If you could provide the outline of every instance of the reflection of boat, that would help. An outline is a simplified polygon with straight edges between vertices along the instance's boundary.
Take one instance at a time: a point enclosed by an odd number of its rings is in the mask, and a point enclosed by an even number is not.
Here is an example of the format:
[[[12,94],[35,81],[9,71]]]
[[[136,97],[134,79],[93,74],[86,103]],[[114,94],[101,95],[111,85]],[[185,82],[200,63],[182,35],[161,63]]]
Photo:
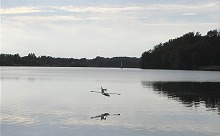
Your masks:
[[[119,116],[121,114],[115,114],[103,113],[103,114],[92,117],[90,118],[92,119],[96,118],[100,118],[102,120],[106,120],[107,116],[112,116],[110,115]]]
[[[96,91],[92,91],[90,92],[100,93],[105,96],[111,97],[110,96],[110,94],[122,95],[118,93],[107,93],[107,88],[105,89],[101,87],[101,92]]]

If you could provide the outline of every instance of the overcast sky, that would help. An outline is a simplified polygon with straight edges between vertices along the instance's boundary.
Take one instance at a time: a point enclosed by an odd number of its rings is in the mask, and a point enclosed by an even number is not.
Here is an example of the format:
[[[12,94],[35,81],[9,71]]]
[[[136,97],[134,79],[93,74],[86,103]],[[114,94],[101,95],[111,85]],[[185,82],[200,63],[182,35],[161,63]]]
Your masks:
[[[1,0],[1,53],[9,53],[11,54],[18,53],[23,56],[29,53],[34,53],[38,56],[43,55],[49,55],[54,57],[89,58],[93,58],[97,56],[109,57],[120,56],[140,57],[143,52],[153,48],[157,44],[165,42],[173,38],[179,37],[186,33],[194,31],[195,32],[199,31],[203,36],[210,30],[220,28],[220,0],[130,0]]]

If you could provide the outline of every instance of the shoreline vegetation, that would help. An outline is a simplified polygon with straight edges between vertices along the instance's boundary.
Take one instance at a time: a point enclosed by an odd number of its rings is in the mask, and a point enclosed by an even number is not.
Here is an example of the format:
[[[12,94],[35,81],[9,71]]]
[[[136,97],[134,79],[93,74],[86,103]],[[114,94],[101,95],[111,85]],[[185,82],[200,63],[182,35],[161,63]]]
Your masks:
[[[0,66],[32,66],[51,67],[116,67],[121,68],[121,64],[123,61],[123,67],[126,68],[139,68],[139,63],[140,59],[139,58],[131,57],[120,57],[106,58],[98,56],[96,58],[90,59],[83,58],[79,59],[71,58],[63,58],[57,57],[57,58],[49,56],[39,56],[37,57],[34,53],[30,53],[26,56],[21,57],[19,54],[1,54],[0,57]]]
[[[140,59],[140,67],[143,69],[164,69],[187,70],[213,70],[220,71],[220,31],[216,29],[214,30],[209,30],[205,36],[200,36],[202,35],[198,32],[194,33],[195,32],[190,32],[180,37],[173,39],[171,39],[167,42],[158,44],[151,50],[147,51],[143,53]]]
[[[132,57],[118,57],[106,58],[98,56],[92,59],[83,58],[79,59],[71,58],[65,58],[46,56],[36,56],[35,53],[30,53],[26,56],[21,57],[18,53],[16,54],[0,54],[0,66],[30,66],[53,67],[100,67],[131,68],[154,69],[160,69],[183,70],[199,70],[220,71],[220,31],[216,29],[208,31],[206,35],[202,37],[199,32],[190,32],[180,37],[173,39],[171,39],[167,42],[158,44],[152,49],[143,53],[140,58]]]

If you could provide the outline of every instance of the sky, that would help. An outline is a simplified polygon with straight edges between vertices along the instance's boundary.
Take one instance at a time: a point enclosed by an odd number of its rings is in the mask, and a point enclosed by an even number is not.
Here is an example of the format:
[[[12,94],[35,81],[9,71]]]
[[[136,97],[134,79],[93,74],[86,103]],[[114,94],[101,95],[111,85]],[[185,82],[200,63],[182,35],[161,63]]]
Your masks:
[[[109,57],[123,56],[136,57],[140,57],[143,52],[153,48],[154,46],[183,35],[189,32],[199,32],[204,36],[209,30],[220,29],[220,0],[131,0],[1,0],[1,53],[13,54],[18,53],[22,56],[35,52],[36,56],[47,55],[55,57],[76,58],[95,58],[96,56]]]

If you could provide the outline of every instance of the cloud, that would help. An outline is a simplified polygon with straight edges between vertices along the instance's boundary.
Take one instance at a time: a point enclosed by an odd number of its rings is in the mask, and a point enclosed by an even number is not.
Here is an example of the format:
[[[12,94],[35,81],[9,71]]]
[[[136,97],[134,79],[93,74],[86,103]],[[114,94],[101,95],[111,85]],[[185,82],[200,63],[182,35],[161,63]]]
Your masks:
[[[15,7],[13,8],[9,8],[1,9],[1,14],[15,14],[30,13],[34,13],[41,12],[43,11],[37,8],[31,7]]]
[[[183,13],[180,15],[185,16],[193,16],[199,14],[197,13]]]
[[[53,7],[60,10],[62,10],[72,12],[77,12],[82,13],[86,12],[93,13],[114,13],[121,12],[136,11],[140,11],[165,10],[179,10],[177,11],[184,10],[198,10],[210,8],[219,8],[219,2],[214,3],[212,2],[208,3],[199,3],[191,5],[181,4],[152,4],[134,5],[126,5],[108,6],[99,6],[101,7],[95,6],[69,6]]]
[[[89,23],[95,22],[106,23],[110,23],[111,20],[113,24],[114,23],[122,23],[126,22],[133,23],[145,23],[143,24],[163,23],[178,22],[177,20],[183,21],[184,20],[190,22],[190,21],[194,22],[198,20],[207,20],[207,18],[211,17],[207,23],[213,22],[217,22],[217,16],[216,12],[219,11],[219,3],[209,2],[205,3],[201,3],[189,5],[185,4],[145,4],[141,5],[139,4],[121,5],[89,6],[50,6],[28,7],[23,7],[5,8],[1,10],[3,16],[2,20],[23,21],[37,21],[35,22],[43,21],[41,22],[47,21],[56,23],[57,22],[65,21],[70,22],[70,21],[74,22]],[[188,18],[183,18],[183,16],[195,16],[195,19],[187,20]]]
[[[48,54],[56,56],[57,53],[61,56],[82,57],[95,57],[96,55],[107,56],[111,57],[112,56],[122,55],[127,56],[139,56],[144,51],[161,42],[166,42],[168,39],[177,37],[190,31],[198,31],[205,34],[209,29],[214,29],[219,27],[218,13],[219,9],[219,3],[208,2],[206,3],[201,3],[188,5],[186,4],[132,4],[88,6],[66,6],[64,5],[56,6],[22,7],[6,8],[2,9],[2,25],[1,29],[3,34],[2,37],[2,51],[7,52],[15,52],[26,54],[31,51],[40,54]],[[89,52],[87,47],[91,47]]]
[[[47,12],[54,12],[54,10],[65,11],[65,12],[84,13],[111,13],[126,12],[130,12],[137,11],[135,12],[142,11],[153,11],[160,10],[164,11],[164,10],[168,11],[173,10],[183,11],[194,10],[219,9],[220,2],[208,2],[204,3],[199,3],[190,5],[184,4],[141,4],[143,5],[137,4],[118,5],[92,6],[45,6],[39,6],[38,8],[34,7],[23,7],[5,8],[1,9],[1,13],[4,14],[15,14],[28,13]],[[188,12],[193,14],[196,12]],[[55,9],[53,10],[46,10],[48,9]]]
[[[204,18],[207,14],[217,16],[212,13],[216,13],[217,8],[219,3],[204,3],[202,4],[187,5],[175,4],[160,4],[138,5],[123,5],[111,6],[113,5],[107,6],[44,6],[36,8],[32,7],[19,7],[2,9],[3,19],[12,19],[19,20],[45,21],[76,21],[116,21],[137,21],[135,22],[146,21],[143,23],[155,23],[162,22],[166,21],[168,23],[172,21],[170,20],[187,19],[185,18],[178,17],[179,15],[184,16],[189,16],[204,15],[200,19]],[[16,15],[20,13],[22,15]]]
[[[219,23],[186,23],[182,22],[184,23],[159,23],[145,24],[143,25],[152,26],[187,26],[192,25],[190,26],[201,25],[219,25]]]
[[[28,21],[39,22],[43,22],[48,21],[46,22],[61,21],[79,21],[84,19],[79,17],[74,16],[58,15],[53,15],[51,16],[23,16],[15,17],[11,17],[12,20],[16,20],[18,21],[20,20],[30,22]]]

